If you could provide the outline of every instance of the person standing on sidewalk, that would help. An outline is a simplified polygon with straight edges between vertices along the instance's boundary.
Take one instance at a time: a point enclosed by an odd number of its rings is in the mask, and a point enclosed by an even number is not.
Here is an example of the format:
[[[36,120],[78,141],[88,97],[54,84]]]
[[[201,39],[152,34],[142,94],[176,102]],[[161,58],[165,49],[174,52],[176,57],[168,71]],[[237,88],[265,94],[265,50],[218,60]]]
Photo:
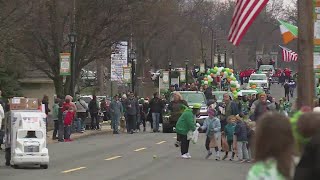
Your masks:
[[[159,98],[158,93],[154,93],[154,98],[151,100],[149,106],[150,104],[150,113],[152,113],[153,125],[153,132],[160,132],[159,130],[160,114],[161,113],[164,106],[163,103],[163,101]]]
[[[58,119],[59,113],[59,102],[62,101],[58,98],[56,98],[52,109],[53,109],[52,118],[52,119],[54,122],[54,127],[52,139],[55,140],[58,138],[57,135],[59,128],[59,123]]]
[[[48,115],[51,110],[49,108],[49,97],[46,95],[45,94],[42,100],[42,104],[44,104],[45,108],[45,113],[47,117],[46,118],[46,131],[48,131]]]
[[[88,106],[84,100],[79,97],[76,103],[77,111],[77,118],[81,119],[80,120],[80,126],[81,132],[84,132],[85,128],[85,121],[88,116]]]
[[[70,142],[72,141],[70,137],[71,137],[71,126],[75,117],[75,111],[74,111],[72,106],[67,106],[66,109],[69,109],[63,112],[64,126],[64,141],[66,142]]]
[[[120,118],[122,116],[123,112],[123,108],[122,104],[119,100],[119,99],[118,95],[115,95],[113,100],[112,101],[110,105],[111,118],[112,124],[113,134],[119,134],[118,130]]]
[[[136,127],[136,120],[138,115],[139,117],[139,106],[138,102],[135,97],[133,93],[130,93],[130,97],[126,100],[125,105],[126,113],[127,115],[127,119],[128,133],[133,134]]]
[[[178,120],[176,124],[177,140],[178,138],[181,144],[181,157],[184,159],[190,159],[191,157],[190,153],[189,152],[189,148],[190,140],[187,135],[189,131],[195,131],[196,128],[195,117],[200,114],[200,110],[201,106],[200,104],[195,104],[192,109],[188,108],[185,110]]]
[[[60,100],[59,104],[58,119],[59,130],[58,131],[58,141],[60,142],[64,142],[64,125],[63,114],[65,108],[67,108],[63,105],[65,105],[65,102],[62,101],[64,100]],[[65,101],[70,101],[71,100],[67,100]]]
[[[99,130],[99,121],[98,116],[99,108],[96,96],[94,95],[93,94],[93,98],[90,102],[88,106],[89,107],[89,111],[91,116],[91,129],[95,130]]]

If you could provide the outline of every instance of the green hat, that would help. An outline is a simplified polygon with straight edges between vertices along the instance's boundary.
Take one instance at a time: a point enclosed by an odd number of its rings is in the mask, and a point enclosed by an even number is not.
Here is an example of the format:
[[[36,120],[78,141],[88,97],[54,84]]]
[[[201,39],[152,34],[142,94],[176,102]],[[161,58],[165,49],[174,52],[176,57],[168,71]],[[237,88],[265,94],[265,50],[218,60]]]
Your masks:
[[[193,109],[200,109],[201,108],[201,104],[197,103],[198,104],[194,104],[192,108]]]

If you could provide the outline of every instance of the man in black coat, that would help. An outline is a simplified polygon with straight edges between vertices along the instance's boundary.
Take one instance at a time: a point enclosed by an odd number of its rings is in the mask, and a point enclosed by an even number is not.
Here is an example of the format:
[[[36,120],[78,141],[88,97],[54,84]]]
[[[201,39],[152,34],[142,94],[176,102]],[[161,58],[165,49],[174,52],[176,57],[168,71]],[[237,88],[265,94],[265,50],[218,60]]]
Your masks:
[[[154,93],[154,98],[150,101],[149,105],[150,109],[150,113],[152,113],[153,125],[153,132],[159,132],[159,126],[160,120],[160,116],[164,107],[164,105],[163,101],[159,98],[158,93]]]

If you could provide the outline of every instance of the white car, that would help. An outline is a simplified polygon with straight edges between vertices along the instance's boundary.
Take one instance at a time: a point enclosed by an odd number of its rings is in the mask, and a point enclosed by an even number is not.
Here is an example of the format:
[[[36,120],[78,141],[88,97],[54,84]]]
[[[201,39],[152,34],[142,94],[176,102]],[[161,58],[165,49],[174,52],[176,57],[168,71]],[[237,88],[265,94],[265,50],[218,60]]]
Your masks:
[[[271,76],[274,74],[275,74],[275,69],[273,65],[262,65],[259,67],[259,71],[262,73],[267,75],[268,73],[270,77]]]
[[[248,82],[247,87],[247,89],[251,89],[250,84],[256,84],[257,88],[260,88],[265,90],[269,90],[269,81],[266,74],[251,74],[251,75]]]
[[[250,89],[246,90],[241,90],[238,92],[238,96],[246,96],[250,94],[250,95],[259,93],[256,91],[258,90],[253,90]]]

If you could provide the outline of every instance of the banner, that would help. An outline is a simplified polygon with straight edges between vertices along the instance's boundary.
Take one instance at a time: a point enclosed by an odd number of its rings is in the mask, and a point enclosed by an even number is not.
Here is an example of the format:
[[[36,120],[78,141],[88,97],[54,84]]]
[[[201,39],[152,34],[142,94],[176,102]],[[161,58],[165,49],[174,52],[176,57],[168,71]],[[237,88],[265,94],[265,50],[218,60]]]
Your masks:
[[[205,73],[205,65],[206,64],[202,63],[200,65],[200,73]]]
[[[126,41],[120,41],[112,47],[111,62],[111,81],[123,82],[123,74],[124,73],[123,68],[127,66],[128,58],[128,42]]]
[[[71,75],[71,54],[69,53],[60,53],[60,75],[63,76],[67,76]]]
[[[186,82],[186,75],[185,71],[180,71],[180,82]]]
[[[131,75],[131,67],[123,67],[123,82],[126,83],[131,83],[131,78],[132,80]]]
[[[169,82],[169,71],[163,71],[163,83],[168,84]]]

